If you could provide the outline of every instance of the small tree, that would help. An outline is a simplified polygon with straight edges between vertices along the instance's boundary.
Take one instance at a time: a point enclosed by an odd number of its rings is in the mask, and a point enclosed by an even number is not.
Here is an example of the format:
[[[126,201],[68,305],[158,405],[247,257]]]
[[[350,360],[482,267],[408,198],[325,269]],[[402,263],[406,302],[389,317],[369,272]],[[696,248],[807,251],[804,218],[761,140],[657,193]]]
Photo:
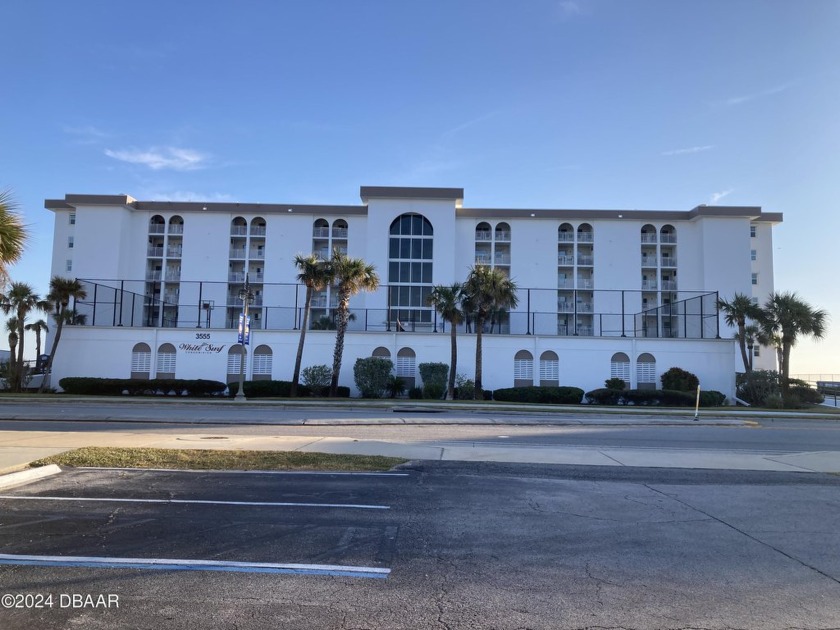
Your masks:
[[[392,374],[389,377],[386,388],[388,393],[391,398],[395,398],[401,395],[405,392],[406,387],[404,379],[398,376]]]
[[[388,386],[389,380],[394,366],[391,360],[380,357],[368,357],[357,359],[354,365],[354,380],[363,398],[381,398]]]
[[[605,380],[605,387],[610,390],[619,391],[624,391],[626,387],[626,383],[623,379],[616,377]]]
[[[331,368],[327,365],[315,365],[303,369],[302,374],[303,384],[308,387],[314,396],[322,396],[327,393],[330,385],[331,377]]]
[[[677,367],[672,367],[661,375],[660,379],[662,384],[662,389],[690,392],[695,391],[699,384],[699,380],[697,376],[687,371]]]
[[[418,367],[423,383],[423,392],[424,398],[435,399],[439,399],[447,389],[447,377],[449,373],[449,367],[446,363],[421,363]]]

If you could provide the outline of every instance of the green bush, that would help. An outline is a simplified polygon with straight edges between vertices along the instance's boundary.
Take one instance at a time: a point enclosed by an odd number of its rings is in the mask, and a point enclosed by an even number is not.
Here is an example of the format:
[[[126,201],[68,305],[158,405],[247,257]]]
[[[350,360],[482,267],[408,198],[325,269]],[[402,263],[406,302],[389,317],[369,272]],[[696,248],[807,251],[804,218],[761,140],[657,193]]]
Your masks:
[[[796,397],[801,403],[808,404],[819,404],[824,402],[824,395],[820,392],[812,387],[806,382],[799,379],[788,379],[788,393],[789,397]]]
[[[458,400],[473,400],[475,392],[475,385],[474,381],[461,374],[456,375],[454,398]]]
[[[727,397],[721,392],[714,390],[705,391],[701,390],[700,395],[700,407],[716,407],[724,405]]]
[[[685,392],[695,392],[699,384],[699,380],[697,376],[687,371],[677,367],[672,367],[661,375],[660,379],[662,386],[662,390],[673,390]]]
[[[389,378],[386,389],[391,398],[395,398],[401,395],[405,392],[406,387],[404,379],[395,375],[391,375]]]
[[[621,391],[626,389],[626,383],[622,378],[613,377],[605,381],[605,388],[607,389]]]
[[[674,406],[678,407],[683,406],[694,406],[696,399],[696,385],[694,393],[685,391],[664,389],[658,391],[660,404],[666,406]]]
[[[302,370],[302,383],[311,390],[313,396],[323,396],[327,395],[331,384],[332,372],[331,368],[326,365],[317,365],[307,367]]]
[[[642,389],[629,389],[620,392],[621,396],[621,404],[627,405],[646,406],[655,406],[661,403],[662,395],[662,390]]]
[[[779,376],[776,371],[768,370],[755,370],[750,372],[738,374],[736,378],[736,390],[738,398],[752,405],[771,407],[776,405],[775,397],[780,397]]]
[[[422,388],[418,387],[413,387],[409,389],[408,395],[409,399],[423,399],[423,392]]]
[[[584,392],[581,388],[571,387],[541,386],[502,388],[492,392],[493,399],[499,401],[550,404],[579,404],[584,396]]]
[[[418,366],[423,384],[424,398],[431,399],[441,399],[446,389],[449,370],[449,366],[445,363],[438,362],[436,363],[422,363]]]
[[[286,398],[290,397],[291,385],[291,381],[265,380],[243,382],[243,392],[246,397],[250,398],[273,397],[279,397]],[[299,385],[297,391],[297,397],[307,397],[311,395],[311,391],[306,385]],[[230,396],[234,396],[238,390],[238,383],[234,382],[229,385]]]
[[[223,382],[200,379],[125,379],[82,377],[64,377],[58,383],[65,393],[80,395],[103,395],[118,396],[126,394],[131,395],[172,395],[198,397],[202,396],[221,395],[224,391],[226,386]]]
[[[603,405],[618,405],[622,400],[623,391],[619,390],[607,388],[599,388],[586,393],[585,398],[586,402],[590,404]]]
[[[368,357],[357,359],[354,365],[354,377],[355,383],[363,398],[381,398],[387,389],[390,376],[393,369],[393,364],[391,360],[379,357]]]

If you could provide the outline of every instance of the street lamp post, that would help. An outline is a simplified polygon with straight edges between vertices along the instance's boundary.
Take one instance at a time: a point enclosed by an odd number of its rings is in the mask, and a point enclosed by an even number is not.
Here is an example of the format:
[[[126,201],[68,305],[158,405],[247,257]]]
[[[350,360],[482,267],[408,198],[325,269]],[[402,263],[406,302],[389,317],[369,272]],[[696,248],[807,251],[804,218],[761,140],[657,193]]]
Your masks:
[[[240,365],[238,387],[238,391],[235,397],[235,401],[240,402],[246,401],[243,389],[246,355],[245,347],[249,342],[249,303],[254,300],[254,295],[251,291],[250,287],[248,274],[246,272],[244,288],[239,291],[239,299],[243,301],[243,308],[239,330],[240,358]]]

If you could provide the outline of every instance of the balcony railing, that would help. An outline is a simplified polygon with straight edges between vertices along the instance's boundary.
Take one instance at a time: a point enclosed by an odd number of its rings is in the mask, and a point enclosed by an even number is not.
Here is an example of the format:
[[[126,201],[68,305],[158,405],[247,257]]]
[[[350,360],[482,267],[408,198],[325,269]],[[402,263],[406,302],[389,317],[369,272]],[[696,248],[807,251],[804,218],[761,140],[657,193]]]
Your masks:
[[[162,276],[162,272],[160,271],[147,271],[146,274],[146,280],[154,281],[158,281],[161,280]]]
[[[662,290],[667,291],[673,291],[677,289],[677,281],[666,280],[668,281],[662,281],[661,286],[662,286]]]
[[[265,257],[265,250],[249,250],[249,260],[263,260]]]
[[[592,243],[594,240],[594,236],[592,232],[577,232],[577,241],[583,243]]]
[[[336,228],[335,226],[332,230],[332,237],[335,239],[348,239],[348,228]]]
[[[590,289],[594,288],[594,280],[590,278],[577,278],[577,289]]]
[[[658,286],[656,282],[650,281],[642,281],[642,285],[641,285],[643,290],[657,290]]]
[[[330,227],[313,227],[313,238],[328,238],[330,233]]]
[[[243,248],[241,249],[231,249],[228,256],[232,259],[244,259],[246,250]]]
[[[168,229],[168,233],[171,234],[183,234],[184,228],[183,224],[170,224]]]
[[[497,230],[495,233],[495,240],[498,241],[509,242],[511,239],[511,231],[503,231]]]
[[[250,236],[266,236],[266,226],[251,226],[250,231]]]
[[[672,268],[677,266],[677,259],[674,257],[662,257],[660,262],[662,267]]]
[[[264,272],[249,272],[249,281],[252,283],[260,283],[264,282]]]
[[[511,256],[508,254],[496,254],[494,257],[494,263],[502,265],[510,265],[511,261]]]
[[[593,304],[586,302],[578,302],[575,309],[575,304],[570,302],[558,302],[558,312],[563,313],[593,313]]]
[[[486,265],[491,263],[491,256],[488,254],[475,254],[475,264],[482,264]]]
[[[475,241],[492,241],[492,232],[480,230],[475,232]]]
[[[574,232],[558,232],[558,242],[574,242]]]
[[[165,234],[165,224],[150,224],[149,229],[149,234]]]
[[[228,282],[235,282],[240,283],[245,281],[245,272],[232,272],[228,274]]]
[[[657,267],[657,260],[655,256],[641,256],[641,265],[644,267]]]
[[[649,244],[653,244],[657,243],[658,239],[656,233],[641,233],[641,243]]]
[[[182,257],[182,249],[180,248],[168,248],[167,251],[167,257],[178,258]]]
[[[677,239],[676,234],[661,234],[660,237],[660,243],[676,243]]]
[[[594,257],[586,255],[579,255],[577,258],[577,265],[592,266],[594,263]]]
[[[233,236],[246,236],[248,230],[247,226],[243,226],[233,225],[231,228],[230,234]]]
[[[176,270],[168,271],[165,276],[165,280],[169,282],[176,282],[180,281],[180,269]]]
[[[558,257],[558,265],[572,266],[574,263],[574,256],[560,254]]]
[[[558,280],[558,289],[574,289],[575,287],[574,282],[570,279],[561,280]]]
[[[147,247],[147,256],[150,257],[159,258],[163,257],[163,253],[164,249],[163,247]]]

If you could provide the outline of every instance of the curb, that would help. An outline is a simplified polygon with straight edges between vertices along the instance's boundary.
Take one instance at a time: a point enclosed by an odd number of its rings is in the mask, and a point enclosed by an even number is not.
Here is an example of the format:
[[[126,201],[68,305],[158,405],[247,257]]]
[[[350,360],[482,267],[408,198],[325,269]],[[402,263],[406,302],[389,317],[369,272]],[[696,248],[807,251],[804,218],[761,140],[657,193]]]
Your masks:
[[[50,476],[57,474],[62,472],[61,468],[54,464],[46,466],[24,470],[0,476],[0,489],[3,489],[27,483]]]

